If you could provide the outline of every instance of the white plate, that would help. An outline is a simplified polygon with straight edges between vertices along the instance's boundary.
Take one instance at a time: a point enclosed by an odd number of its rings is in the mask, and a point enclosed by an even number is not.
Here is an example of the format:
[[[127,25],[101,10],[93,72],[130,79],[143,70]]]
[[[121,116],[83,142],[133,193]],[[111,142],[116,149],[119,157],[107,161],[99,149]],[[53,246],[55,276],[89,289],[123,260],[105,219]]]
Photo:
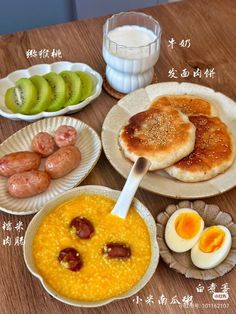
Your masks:
[[[75,306],[86,307],[96,307],[104,305],[113,301],[130,297],[135,294],[147,284],[153,275],[158,264],[159,260],[159,249],[156,237],[156,224],[150,212],[141,202],[136,199],[133,200],[133,205],[146,224],[150,236],[151,250],[151,256],[150,263],[145,273],[137,284],[133,288],[118,296],[112,298],[94,302],[89,302],[81,301],[65,297],[59,294],[46,283],[39,273],[35,265],[32,253],[32,243],[37,230],[45,216],[53,209],[60,204],[72,198],[81,194],[96,194],[105,196],[117,200],[117,199],[121,191],[117,191],[101,186],[94,186],[84,186],[76,188],[65,193],[46,204],[38,214],[34,216],[29,225],[25,234],[25,241],[23,249],[24,251],[24,260],[29,270],[34,276],[38,278],[45,289],[50,294],[55,298],[64,303]]]
[[[7,118],[15,120],[35,121],[44,117],[50,117],[72,113],[79,111],[100,95],[102,88],[102,83],[103,81],[101,75],[86,64],[80,63],[63,62],[65,61],[48,64],[40,64],[32,66],[26,69],[18,70],[9,74],[8,76],[0,80],[0,115]],[[72,105],[55,112],[46,112],[46,111],[33,115],[26,115],[18,113],[14,113],[7,108],[5,104],[4,96],[7,89],[15,85],[16,81],[21,78],[28,78],[34,75],[43,75],[47,73],[52,71],[58,73],[65,70],[78,71],[78,70],[83,71],[90,73],[93,79],[94,85],[93,92],[91,96],[90,96],[82,102],[76,105]]]
[[[31,150],[31,140],[38,132],[45,131],[51,134],[61,125],[69,125],[74,127],[78,133],[78,138],[75,145],[80,149],[81,155],[81,164],[75,169],[67,175],[59,179],[51,180],[50,186],[45,192],[30,198],[18,199],[11,197],[6,190],[7,177],[0,177],[0,210],[17,215],[25,215],[35,213],[45,204],[53,198],[81,183],[94,167],[100,157],[101,149],[101,142],[99,137],[93,129],[79,120],[69,117],[55,117],[41,120],[29,125],[15,133],[0,145],[0,156],[14,152],[25,150]],[[40,169],[44,169],[45,157],[41,163]]]
[[[119,147],[118,140],[118,133],[122,126],[127,123],[131,116],[139,112],[147,109],[152,101],[159,96],[165,95],[191,94],[201,97],[214,103],[216,110],[222,121],[226,123],[232,134],[236,143],[236,103],[231,99],[224,95],[209,88],[200,85],[188,83],[167,82],[150,85],[143,89],[137,90],[121,99],[110,111],[106,117],[103,125],[102,134],[102,141],[105,154],[112,165],[120,174],[126,178],[129,174],[132,163],[124,157]],[[235,174],[236,172],[236,159],[233,164],[225,173],[221,174],[210,180],[204,182],[192,183],[185,183],[177,180],[171,177],[164,171],[148,172],[141,183],[141,187],[145,189],[161,195],[181,199],[192,199],[213,196],[224,192],[236,186]]]

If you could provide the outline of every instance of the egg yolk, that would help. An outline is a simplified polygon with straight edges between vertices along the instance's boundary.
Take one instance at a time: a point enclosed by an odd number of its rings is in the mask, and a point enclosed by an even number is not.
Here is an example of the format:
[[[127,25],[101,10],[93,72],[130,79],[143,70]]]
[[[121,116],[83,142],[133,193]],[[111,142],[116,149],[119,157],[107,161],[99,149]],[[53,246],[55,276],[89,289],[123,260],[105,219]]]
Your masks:
[[[200,250],[206,253],[211,253],[216,251],[221,247],[223,243],[225,238],[225,234],[223,230],[216,226],[212,226],[205,231],[200,238],[199,245]]]
[[[181,213],[177,218],[175,222],[175,229],[178,235],[182,238],[186,239],[190,239],[197,235],[198,231],[199,232],[201,225],[201,218],[198,214],[190,212],[185,212],[187,213]]]

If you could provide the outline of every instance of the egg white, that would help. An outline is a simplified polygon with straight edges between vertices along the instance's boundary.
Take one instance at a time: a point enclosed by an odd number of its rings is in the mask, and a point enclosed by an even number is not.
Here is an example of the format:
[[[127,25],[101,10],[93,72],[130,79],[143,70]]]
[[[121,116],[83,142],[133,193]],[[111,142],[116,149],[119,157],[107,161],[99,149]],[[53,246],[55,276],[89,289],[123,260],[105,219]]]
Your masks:
[[[198,232],[193,238],[189,239],[185,239],[179,236],[175,229],[175,222],[178,216],[183,213],[195,213],[199,215],[201,217],[197,211],[187,208],[183,208],[174,212],[169,219],[166,225],[165,232],[165,240],[168,247],[173,251],[178,253],[185,252],[191,249],[196,243],[200,237],[201,234],[204,228],[204,222],[202,218],[201,219],[201,223],[200,228]]]
[[[204,269],[210,269],[215,267],[221,263],[227,256],[231,248],[232,240],[232,238],[230,232],[226,227],[219,225],[217,226],[219,228],[224,231],[225,235],[225,238],[223,243],[221,247],[216,251],[211,253],[207,253],[203,252],[199,249],[199,242],[197,242],[191,251],[191,257],[193,264],[199,268]],[[204,231],[208,229],[207,227]]]

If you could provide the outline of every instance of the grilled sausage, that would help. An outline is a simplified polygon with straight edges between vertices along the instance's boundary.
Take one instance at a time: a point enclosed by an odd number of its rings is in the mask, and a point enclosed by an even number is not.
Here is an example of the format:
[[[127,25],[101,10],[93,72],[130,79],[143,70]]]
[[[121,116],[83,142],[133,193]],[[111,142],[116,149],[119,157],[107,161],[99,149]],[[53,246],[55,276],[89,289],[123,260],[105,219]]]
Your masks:
[[[54,138],[55,138],[55,141],[58,147],[62,147],[70,145],[74,145],[76,141],[77,137],[77,132],[75,128],[71,126],[66,125],[62,125],[56,130]]]
[[[10,195],[16,198],[22,198],[31,197],[35,195],[39,194],[45,191],[48,187],[50,183],[50,178],[48,174],[46,172],[37,170],[31,170],[33,171],[29,171],[15,174],[10,177],[7,182],[7,189]]]
[[[20,151],[22,152],[17,152],[9,154],[6,155],[0,158],[0,175],[8,177],[17,173],[38,169],[41,161],[41,155],[38,154],[34,152],[24,151]]]
[[[55,150],[56,144],[53,137],[48,133],[46,132],[41,132],[37,134],[36,134],[33,139],[32,142],[32,150],[42,155],[42,157],[46,157],[52,154]]]
[[[53,179],[62,177],[69,173],[79,165],[81,160],[81,156],[80,152],[78,148],[74,146],[66,146],[61,148],[48,157],[45,164],[45,169],[46,171]]]

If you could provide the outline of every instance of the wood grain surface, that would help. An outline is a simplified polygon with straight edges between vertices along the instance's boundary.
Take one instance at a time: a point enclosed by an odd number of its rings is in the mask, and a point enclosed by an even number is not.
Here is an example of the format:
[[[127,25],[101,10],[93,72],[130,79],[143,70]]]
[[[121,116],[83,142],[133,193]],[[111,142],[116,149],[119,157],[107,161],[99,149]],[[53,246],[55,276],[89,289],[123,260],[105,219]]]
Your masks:
[[[8,231],[2,229],[3,222],[11,221],[13,225],[22,220],[25,230],[32,216],[19,217],[0,212],[0,254],[1,258],[0,269],[0,314],[15,313],[19,314],[90,313],[176,313],[180,311],[184,313],[195,312],[210,313],[235,313],[236,301],[236,283],[235,279],[236,269],[223,277],[213,281],[219,289],[223,283],[228,283],[230,296],[229,300],[213,302],[211,294],[206,289],[212,282],[203,282],[187,279],[171,270],[161,261],[154,276],[144,289],[139,292],[138,296],[144,300],[136,305],[132,297],[122,301],[118,301],[98,309],[80,309],[65,305],[54,299],[47,294],[37,279],[30,274],[24,263],[22,251],[22,246],[4,246],[3,241],[7,236],[14,237],[25,234],[23,230],[19,234],[16,230]],[[185,67],[190,71],[198,67],[202,69],[214,67],[216,75],[214,79],[208,78],[194,78],[191,74],[187,79],[179,78],[175,80],[197,83],[213,88],[236,100],[236,47],[235,43],[236,15],[236,0],[190,0],[147,8],[140,11],[151,15],[159,21],[163,31],[160,57],[155,68],[159,81],[169,81],[168,72],[172,67],[180,71]],[[106,17],[73,22],[4,36],[0,36],[0,78],[4,77],[13,71],[40,63],[49,63],[64,60],[87,63],[103,75],[105,66],[102,54],[102,27],[105,21]],[[87,123],[100,133],[103,121],[107,113],[117,101],[103,91],[99,98],[80,112],[73,116]],[[81,185],[94,184],[103,185],[120,190],[124,184],[124,180],[111,166],[103,153],[95,168]],[[154,217],[169,204],[178,201],[156,195],[146,191],[139,189],[137,196],[150,210]],[[236,187],[230,191],[206,201],[219,205],[221,209],[231,213],[236,221]],[[18,130],[24,127],[27,123],[0,118],[0,142],[4,140]],[[25,52],[29,49],[61,49],[63,58],[54,59],[26,58]],[[171,298],[177,296],[180,301],[186,295],[193,295],[194,304],[210,304],[207,309],[189,309],[181,308],[176,304],[170,304]],[[176,44],[173,50],[168,47],[168,39],[173,38],[177,40],[191,38],[191,45],[189,49],[180,47]],[[208,309],[213,304],[221,304],[228,303],[230,308],[224,309]],[[162,293],[168,298],[168,305],[162,305],[157,302]],[[203,293],[196,293],[196,287],[200,282],[206,288]],[[154,304],[149,305],[145,302],[149,295],[153,296]]]

